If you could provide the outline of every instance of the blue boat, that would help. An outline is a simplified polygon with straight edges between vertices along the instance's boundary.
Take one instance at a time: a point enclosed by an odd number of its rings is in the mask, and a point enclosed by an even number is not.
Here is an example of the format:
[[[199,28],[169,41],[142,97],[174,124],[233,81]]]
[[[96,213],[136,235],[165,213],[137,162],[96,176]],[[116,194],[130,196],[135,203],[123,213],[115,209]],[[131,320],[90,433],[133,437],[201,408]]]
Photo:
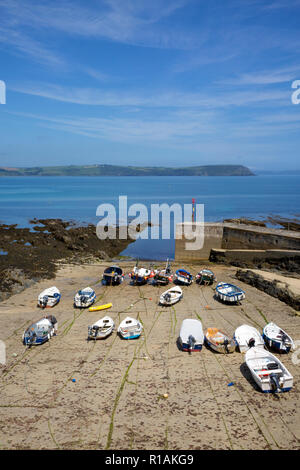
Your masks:
[[[118,266],[114,265],[105,269],[104,273],[103,274],[103,284],[108,285],[117,285],[122,283],[123,279],[123,274],[122,269]]]
[[[193,278],[192,274],[183,269],[179,269],[175,272],[174,281],[175,283],[179,283],[185,285],[189,285],[193,282]]]
[[[219,299],[225,302],[235,303],[239,303],[241,300],[245,299],[245,293],[243,290],[236,286],[232,284],[221,282],[216,286],[216,294]]]
[[[295,348],[294,343],[291,337],[283,330],[274,323],[270,322],[264,327],[262,336],[267,346],[279,352],[283,352],[287,353]]]

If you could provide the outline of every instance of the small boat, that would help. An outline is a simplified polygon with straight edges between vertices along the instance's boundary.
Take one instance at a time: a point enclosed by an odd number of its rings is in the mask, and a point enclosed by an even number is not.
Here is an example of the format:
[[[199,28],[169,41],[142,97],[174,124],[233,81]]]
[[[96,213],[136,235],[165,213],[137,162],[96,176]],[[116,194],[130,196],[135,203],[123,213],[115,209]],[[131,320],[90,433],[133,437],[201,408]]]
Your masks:
[[[205,333],[205,341],[209,347],[210,347],[215,351],[226,354],[234,352],[236,345],[235,340],[225,333],[217,328],[208,328]]]
[[[48,288],[41,292],[38,297],[38,306],[42,308],[48,308],[53,307],[60,301],[61,297],[60,291],[54,286],[49,288]]]
[[[170,283],[168,282],[171,282],[173,278],[170,267],[169,258],[166,263],[166,267],[164,269],[156,271],[154,276],[154,280],[155,284],[162,285],[166,285]]]
[[[182,299],[183,295],[182,289],[178,286],[176,286],[169,289],[165,292],[161,294],[159,304],[162,305],[167,306],[172,305],[176,303]]]
[[[244,353],[249,349],[253,347],[260,347],[264,350],[264,341],[261,335],[257,329],[251,326],[247,325],[242,325],[236,329],[234,335],[234,339],[239,347],[240,352]]]
[[[283,364],[282,364],[278,358],[266,350],[259,347],[254,347],[246,352],[245,359],[247,365],[255,382],[264,393],[276,393],[289,391],[293,385],[293,377]]]
[[[154,276],[154,271],[144,268],[138,268],[136,265],[133,270],[130,276],[132,281],[135,285],[141,285],[147,283],[147,282],[150,278]]]
[[[119,266],[113,266],[109,267],[104,270],[103,277],[103,283],[107,285],[118,285],[122,282],[124,278],[122,270]]]
[[[193,281],[193,277],[190,273],[183,269],[178,269],[175,274],[175,278],[174,283],[175,281],[178,283],[186,285],[190,285]]]
[[[97,306],[93,306],[89,308],[89,311],[93,312],[94,311],[98,311],[110,308],[112,307],[112,303],[108,303],[108,304],[99,305]]]
[[[178,343],[181,350],[190,352],[195,351],[201,351],[204,341],[204,335],[201,321],[194,319],[185,319],[182,323],[178,340]]]
[[[241,300],[245,298],[245,292],[238,287],[232,284],[221,282],[217,284],[216,289],[216,294],[219,299],[225,302],[229,302],[233,303],[234,302],[239,303]]]
[[[280,352],[284,352],[288,353],[292,348],[292,351],[295,347],[294,343],[291,337],[283,330],[274,323],[270,322],[264,327],[262,336],[268,346]]]
[[[213,272],[211,270],[207,269],[202,269],[196,276],[196,282],[199,284],[204,284],[208,285],[213,283],[215,280],[215,276]]]
[[[36,322],[32,324],[24,331],[22,339],[23,344],[28,346],[42,344],[49,340],[55,334],[57,322],[55,316],[49,316],[49,318],[45,317]]]
[[[115,328],[115,324],[112,318],[108,316],[106,316],[99,320],[91,326],[88,326],[88,339],[103,339],[107,337],[113,332]]]
[[[118,328],[118,332],[121,337],[128,340],[131,339],[135,339],[139,337],[141,335],[143,328],[142,324],[136,319],[130,317],[126,317],[120,324]]]
[[[90,306],[95,302],[96,298],[96,294],[94,290],[90,287],[87,287],[83,289],[78,291],[75,295],[74,300],[74,306],[78,308],[85,308]]]

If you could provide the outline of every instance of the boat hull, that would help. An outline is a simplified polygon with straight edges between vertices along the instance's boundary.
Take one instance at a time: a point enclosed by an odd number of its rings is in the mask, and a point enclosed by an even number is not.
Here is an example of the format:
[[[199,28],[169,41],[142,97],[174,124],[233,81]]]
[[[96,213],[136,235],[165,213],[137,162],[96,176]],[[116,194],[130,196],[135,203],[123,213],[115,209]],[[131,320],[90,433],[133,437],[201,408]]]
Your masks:
[[[221,283],[219,283],[216,287],[216,295],[221,301],[231,303],[240,303],[244,298],[245,300],[245,292],[238,288],[238,287],[231,284]]]
[[[61,295],[58,289],[54,286],[52,288],[46,289],[38,295],[38,307],[43,308],[52,308],[59,303],[60,299],[61,299]]]
[[[140,337],[141,333],[141,332],[134,333],[130,334],[126,334],[126,333],[119,332],[119,333],[122,338],[122,339],[129,340],[136,339]]]
[[[102,332],[97,332],[96,335],[93,331],[89,331],[88,334],[88,338],[92,340],[101,340],[105,339],[110,336],[113,332],[114,331],[114,327],[111,327],[108,331],[104,333]]]
[[[194,348],[190,349],[188,344],[186,343],[181,343],[180,346],[181,346],[181,350],[187,352],[200,352],[202,350],[203,346],[202,344],[195,345]]]
[[[269,348],[274,350],[280,353],[288,353],[294,349],[294,343],[291,337],[283,330],[275,324],[271,322],[264,327],[262,336],[266,344]],[[286,340],[283,339],[283,334],[284,336]]]
[[[209,270],[203,270],[198,273],[196,277],[196,282],[199,284],[209,284],[209,285],[213,284],[214,280],[215,280],[215,276],[213,272]]]
[[[182,323],[178,340],[178,344],[179,348],[183,351],[190,352],[201,352],[204,342],[204,335],[202,327],[202,323],[198,320],[194,319],[185,319]]]
[[[264,393],[280,393],[289,391],[293,386],[293,377],[283,364],[282,364],[278,358],[264,349],[255,347],[246,352],[245,361],[253,379],[260,390]]]
[[[45,319],[43,319],[38,322],[30,326],[24,331],[22,339],[23,344],[28,346],[35,345],[40,345],[50,340],[50,338],[55,334],[55,329],[51,322]]]
[[[217,344],[212,341],[211,341],[206,338],[205,337],[205,341],[208,346],[215,351],[219,353],[225,354],[232,353],[235,351],[236,346],[235,344],[231,344],[227,345],[227,350],[224,345],[225,344]]]

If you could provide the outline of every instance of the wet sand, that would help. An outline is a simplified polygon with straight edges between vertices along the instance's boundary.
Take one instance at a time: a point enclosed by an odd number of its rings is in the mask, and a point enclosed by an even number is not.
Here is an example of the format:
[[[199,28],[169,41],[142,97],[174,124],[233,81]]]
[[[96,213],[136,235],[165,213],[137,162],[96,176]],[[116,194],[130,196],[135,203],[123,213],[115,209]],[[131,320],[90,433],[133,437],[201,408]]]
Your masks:
[[[266,322],[273,321],[291,334],[294,340],[300,339],[300,318],[292,308],[277,299],[235,279],[236,267],[213,266],[218,280],[236,283],[246,291],[246,299],[239,306],[224,305],[214,298],[214,286],[201,287],[196,284],[183,288],[184,296],[179,303],[169,308],[158,306],[159,295],[167,288],[147,285],[141,287],[131,286],[126,280],[121,286],[105,287],[101,285],[102,272],[108,264],[103,262],[98,265],[75,266],[65,265],[58,270],[54,280],[43,280],[0,303],[0,339],[6,343],[7,362],[5,367],[0,365],[0,449],[146,449],[150,450],[175,449],[300,449],[300,386],[300,364],[292,364],[292,353],[280,357],[294,377],[294,386],[292,391],[275,396],[261,393],[252,380],[241,353],[235,352],[226,356],[215,353],[204,346],[201,352],[190,354],[178,350],[176,343],[182,320],[186,318],[199,318],[204,327],[217,326],[232,334],[241,323],[252,325],[261,331]],[[27,348],[22,343],[22,333],[30,323],[39,319],[43,313],[36,305],[38,293],[52,285],[56,285],[62,293],[61,303],[46,312],[53,313],[58,321],[58,335],[43,345]],[[104,341],[87,341],[87,327],[106,314],[112,316],[117,326],[126,315],[141,319],[144,327],[143,335],[137,340],[121,340],[115,332]],[[113,302],[113,308],[100,312],[73,309],[73,298],[76,290],[89,285],[96,290],[98,305]],[[184,266],[195,275],[203,266]],[[127,273],[134,264],[121,264]]]

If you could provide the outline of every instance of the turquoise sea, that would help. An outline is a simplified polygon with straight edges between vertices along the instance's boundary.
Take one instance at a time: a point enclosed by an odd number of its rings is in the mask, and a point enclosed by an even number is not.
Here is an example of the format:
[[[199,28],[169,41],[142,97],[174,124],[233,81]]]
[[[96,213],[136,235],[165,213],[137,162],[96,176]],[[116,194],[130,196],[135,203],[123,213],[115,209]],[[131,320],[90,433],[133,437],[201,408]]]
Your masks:
[[[150,212],[150,204],[175,204],[191,204],[194,197],[196,204],[204,204],[204,221],[221,221],[225,218],[244,217],[260,220],[271,214],[289,217],[300,216],[300,175],[277,175],[263,176],[237,177],[0,177],[0,223],[15,224],[22,226],[29,226],[29,220],[33,218],[58,218],[96,224],[101,220],[96,215],[97,208],[100,204],[107,203],[113,204],[118,213],[119,196],[128,196],[128,206],[138,203],[144,204]],[[140,240],[130,244],[122,254],[143,259],[159,259],[174,258],[175,240]]]

